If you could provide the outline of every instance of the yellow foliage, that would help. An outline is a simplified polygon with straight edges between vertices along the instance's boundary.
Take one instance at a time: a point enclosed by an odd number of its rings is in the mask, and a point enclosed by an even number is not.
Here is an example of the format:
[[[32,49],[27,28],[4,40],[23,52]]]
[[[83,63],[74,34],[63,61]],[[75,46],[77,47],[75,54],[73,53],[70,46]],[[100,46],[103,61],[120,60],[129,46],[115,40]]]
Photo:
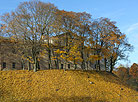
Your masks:
[[[75,60],[75,62],[82,62],[84,60],[80,57],[76,57]]]
[[[67,52],[65,51],[61,51],[58,49],[55,51],[54,52],[58,54],[63,54]]]
[[[100,60],[102,59],[102,56],[96,55],[91,55],[89,58],[89,59]]]
[[[27,60],[31,63],[34,63],[33,58],[30,56],[26,56],[26,58],[23,54],[22,56],[22,59]],[[39,58],[38,60],[40,60]]]
[[[122,35],[122,37],[121,35],[119,39],[124,39],[125,37],[125,35]]]
[[[64,56],[62,55],[59,56],[62,58],[64,58]]]
[[[56,57],[52,57],[52,60],[56,60],[58,58]]]
[[[58,48],[55,52],[54,50],[55,53],[60,54],[60,50]]]
[[[54,70],[47,70],[35,72],[31,71],[25,71],[19,70],[17,71],[0,71],[0,102],[137,102],[138,96],[137,97],[137,92],[127,87],[116,77],[111,74],[104,72],[99,73],[94,71],[89,71],[84,72],[79,70],[77,71],[72,71]],[[93,82],[93,84],[90,83]]]
[[[60,51],[61,55],[62,54],[66,53],[66,51]]]
[[[72,57],[68,57],[67,60],[69,61],[73,61],[75,59]]]
[[[49,48],[48,44],[42,44],[42,46]]]
[[[40,58],[37,58],[37,61],[40,61]]]

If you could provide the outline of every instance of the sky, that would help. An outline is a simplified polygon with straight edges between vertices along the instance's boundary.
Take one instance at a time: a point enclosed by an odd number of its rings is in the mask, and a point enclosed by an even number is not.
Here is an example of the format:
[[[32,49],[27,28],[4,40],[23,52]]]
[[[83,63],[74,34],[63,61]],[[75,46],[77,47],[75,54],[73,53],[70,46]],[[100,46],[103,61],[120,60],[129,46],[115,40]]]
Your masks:
[[[138,0],[40,0],[43,2],[48,2],[52,3],[57,7],[62,10],[78,12],[84,12],[84,11],[91,14],[94,19],[102,17],[106,17],[110,19],[112,20],[110,21],[116,21],[117,23],[116,25],[118,26],[122,33],[125,33],[128,39],[129,43],[133,45],[134,47],[134,51],[129,53],[129,61],[121,61],[118,63],[126,64],[130,65],[134,63],[138,63]],[[14,11],[20,3],[26,1],[30,1],[28,0],[0,0],[0,15],[7,12]]]

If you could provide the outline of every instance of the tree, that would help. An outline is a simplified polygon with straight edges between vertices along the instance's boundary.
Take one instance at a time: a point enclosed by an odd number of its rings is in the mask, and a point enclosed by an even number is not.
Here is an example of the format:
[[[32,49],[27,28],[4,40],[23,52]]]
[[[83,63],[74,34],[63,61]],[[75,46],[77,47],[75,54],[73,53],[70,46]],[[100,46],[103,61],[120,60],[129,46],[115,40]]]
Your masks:
[[[65,59],[64,54],[67,52],[59,49],[58,48],[55,52],[54,50],[54,56],[52,57],[54,61],[55,59],[56,63],[56,66],[59,70],[59,63],[63,60]]]
[[[120,76],[120,79],[126,82],[129,78],[129,69],[124,67],[119,67],[117,72],[116,73],[119,78]]]
[[[58,10],[56,13],[56,19],[58,23],[59,21],[58,25],[59,23],[58,31],[62,32],[62,36],[63,34],[62,38],[59,38],[63,40],[62,42],[62,46],[64,43],[64,48],[63,48],[66,53],[64,54],[65,62],[65,68],[66,70],[66,65],[68,61],[67,59],[69,58],[69,52],[74,42],[73,43],[73,38],[74,38],[76,33],[75,28],[76,28],[76,24],[79,23],[77,19],[78,19],[78,18],[75,12],[69,12],[62,10]]]
[[[80,62],[82,62],[81,54],[78,47],[80,47],[76,44],[73,45],[75,46],[72,46],[69,52],[68,59],[66,60],[73,62],[74,64],[74,69],[77,69],[77,64]]]
[[[48,59],[49,64],[49,68],[50,68],[51,60],[51,56],[49,38],[53,32],[52,31],[51,25],[53,24],[54,20],[54,12],[56,11],[56,7],[52,4],[48,3],[44,3],[40,1],[32,1],[28,2],[25,2],[20,4],[17,9],[13,12],[5,14],[2,17],[2,21],[6,24],[7,28],[6,27],[7,33],[11,36],[15,36],[15,39],[19,41],[22,41],[24,48],[27,48],[29,52],[27,56],[31,56],[32,60],[33,58],[34,68],[35,73],[37,69],[37,64],[38,60],[37,60],[40,53],[43,49],[42,45],[44,42],[43,37],[44,39],[44,35],[48,40],[48,44],[47,49],[49,53],[48,52],[48,56],[49,60]]]
[[[86,53],[86,49],[85,51],[86,47],[85,46],[87,42],[87,38],[89,37],[90,30],[90,26],[91,20],[90,22],[91,16],[89,13],[83,12],[79,12],[78,14],[77,12],[78,20],[79,21],[77,25],[76,24],[77,28],[76,29],[78,33],[77,33],[79,37],[80,43],[79,49],[81,54],[82,63],[81,64],[81,68],[84,69],[85,69],[86,65],[85,67],[86,61],[87,56],[85,55]]]
[[[104,67],[105,71],[109,71],[112,73],[114,66],[118,60],[127,59],[128,52],[132,51],[133,47],[129,44],[125,35],[120,30],[116,25],[116,22],[112,21],[107,18],[101,18],[92,20],[91,15],[85,12],[75,12],[62,10],[58,10],[53,4],[48,3],[44,3],[40,1],[32,1],[26,2],[20,4],[17,9],[13,12],[8,13],[4,14],[1,18],[3,23],[4,23],[1,27],[5,32],[9,38],[15,42],[13,47],[14,51],[15,49],[21,57],[21,62],[23,66],[25,61],[29,63],[32,63],[34,67],[34,72],[38,69],[41,58],[45,55],[46,59],[48,63],[48,67],[50,70],[53,64],[52,58],[56,59],[54,61],[57,68],[59,68],[59,64],[61,61],[65,63],[65,65],[70,62],[75,64],[77,63],[81,64],[81,69],[88,69],[90,63],[94,62],[96,70],[100,70]],[[61,53],[63,51],[66,53]]]
[[[129,71],[130,75],[134,78],[138,78],[138,64],[134,63],[133,64],[130,69]]]
[[[132,47],[133,48],[127,41],[125,34],[121,33],[121,32],[115,24],[117,23],[115,22],[114,22],[107,18],[101,18],[97,20],[95,20],[92,24],[91,28],[92,34],[93,35],[89,37],[93,40],[93,49],[95,49],[95,53],[94,54],[99,56],[99,58],[102,57],[101,60],[104,58],[104,62],[105,70],[107,70],[107,65],[110,66],[110,72],[112,73],[114,66],[118,60],[124,59],[128,59],[127,58],[125,54],[127,52],[132,51]],[[99,67],[100,65],[100,61],[99,59],[97,63],[98,65]]]

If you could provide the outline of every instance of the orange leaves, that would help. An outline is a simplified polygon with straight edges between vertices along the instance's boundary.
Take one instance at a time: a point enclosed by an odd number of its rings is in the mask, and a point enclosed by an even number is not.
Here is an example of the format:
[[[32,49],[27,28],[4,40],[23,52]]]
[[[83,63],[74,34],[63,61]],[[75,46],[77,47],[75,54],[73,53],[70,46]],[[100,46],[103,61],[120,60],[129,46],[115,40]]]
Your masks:
[[[65,59],[66,58],[62,55],[61,54],[59,58]]]
[[[71,56],[67,56],[67,60],[69,61],[73,61],[75,59]]]
[[[52,60],[61,59],[65,59],[66,58],[64,54],[67,52],[65,51],[63,51],[59,49],[55,50],[57,51],[53,51],[55,52],[55,56],[52,57]]]
[[[57,54],[62,54],[66,53],[66,51],[62,51],[58,49],[55,51],[53,51]]]
[[[37,58],[37,61],[40,61],[40,58]]]
[[[2,30],[6,28],[6,25],[4,24],[0,24],[0,29],[2,29]]]
[[[130,72],[130,76],[131,74],[133,78],[137,78],[138,76],[138,64],[134,63],[131,67],[129,71]]]
[[[22,59],[27,60],[31,63],[34,63],[34,61],[32,57],[30,56],[26,56],[22,55]]]
[[[58,58],[56,57],[52,57],[52,60],[56,60]]]
[[[71,20],[72,18],[72,21],[75,17],[75,12],[71,12],[73,11],[69,12],[62,10],[58,10],[56,13],[58,18],[60,18],[60,20],[64,19],[64,21],[68,19],[69,20],[70,19]]]
[[[119,67],[117,72],[116,73],[117,76],[121,78],[120,79],[124,80],[125,82],[128,78],[129,74],[129,70],[127,68],[123,67]]]
[[[113,36],[111,36],[109,40],[113,41],[117,40],[117,38],[114,34]]]
[[[48,52],[46,50],[42,50],[40,53],[40,56],[43,57],[44,57],[44,55]]]
[[[62,11],[57,11],[56,14],[62,15],[62,16],[70,18],[74,18],[75,16],[75,12],[70,11],[72,12],[66,12],[68,11],[60,10]]]
[[[90,55],[89,59],[100,60],[102,59],[102,56],[96,55]]]
[[[81,62],[82,60],[80,52],[78,50],[78,45],[75,45],[71,47],[70,51],[69,51],[67,56],[66,56],[68,61],[72,61],[76,63],[75,64],[78,62]]]
[[[80,57],[76,57],[75,60],[75,62],[81,62],[84,60]],[[78,63],[74,63],[76,64]]]
[[[58,48],[55,52],[54,50],[55,53],[60,54],[60,50]]]
[[[103,47],[102,52],[104,56],[104,58],[109,58],[111,55],[111,51],[108,49],[104,48]]]
[[[120,40],[125,38],[126,36],[127,35],[123,35],[119,37]]]

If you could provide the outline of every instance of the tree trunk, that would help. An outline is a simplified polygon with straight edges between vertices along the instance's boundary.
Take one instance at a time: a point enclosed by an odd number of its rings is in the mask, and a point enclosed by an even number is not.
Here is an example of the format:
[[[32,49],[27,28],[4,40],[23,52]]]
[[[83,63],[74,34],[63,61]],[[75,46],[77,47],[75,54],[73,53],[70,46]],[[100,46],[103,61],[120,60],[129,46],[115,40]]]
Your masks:
[[[98,70],[101,71],[100,62],[100,60],[98,60]]]
[[[56,69],[59,69],[59,59],[58,58],[59,56],[54,54],[54,52],[52,48],[51,53],[52,55],[57,57],[56,61],[55,59],[54,61]],[[59,48],[59,47],[58,46],[58,48]]]
[[[77,64],[75,64],[75,71],[77,68]]]
[[[65,62],[65,69],[63,70],[66,70],[67,63],[67,59]]]
[[[107,59],[105,57],[104,59],[105,71],[107,71]]]
[[[48,66],[49,64],[48,68],[51,69],[51,50],[49,48],[48,53]]]
[[[31,67],[31,65],[29,61],[28,63],[28,71],[30,71]]]
[[[1,56],[0,68],[0,71],[2,71],[2,70],[3,65],[2,67],[3,59],[2,61],[3,57],[2,55],[3,55],[1,51],[0,55],[1,53],[0,57]],[[0,52],[1,50],[1,42],[0,44]]]
[[[111,56],[110,63],[110,73],[112,73],[113,69],[112,57]]]
[[[86,61],[87,67],[87,71],[89,67],[89,63],[90,64],[88,60]],[[87,51],[87,60],[89,57],[89,53]]]
[[[38,71],[37,70],[37,60],[35,56],[34,58],[34,72]]]
[[[82,47],[81,56],[81,57],[83,60],[81,64],[81,67],[84,71],[85,67],[85,61],[83,52],[83,48]]]
[[[37,61],[36,66],[37,66],[37,70],[40,70],[40,66],[39,61]]]
[[[87,71],[88,69],[88,61],[86,62],[87,66]]]
[[[21,61],[21,66],[23,70],[25,70],[23,58]]]
[[[95,66],[95,70],[97,70],[97,62],[96,60]]]
[[[59,69],[59,59],[56,60],[58,61],[55,61],[56,68]]]
[[[66,48],[66,52],[65,56],[66,54],[65,63],[65,69],[66,71],[67,61],[67,56],[69,51],[68,46],[69,46],[68,41],[68,35],[67,34],[71,34],[69,33],[70,32],[66,33],[66,40],[65,43]]]

